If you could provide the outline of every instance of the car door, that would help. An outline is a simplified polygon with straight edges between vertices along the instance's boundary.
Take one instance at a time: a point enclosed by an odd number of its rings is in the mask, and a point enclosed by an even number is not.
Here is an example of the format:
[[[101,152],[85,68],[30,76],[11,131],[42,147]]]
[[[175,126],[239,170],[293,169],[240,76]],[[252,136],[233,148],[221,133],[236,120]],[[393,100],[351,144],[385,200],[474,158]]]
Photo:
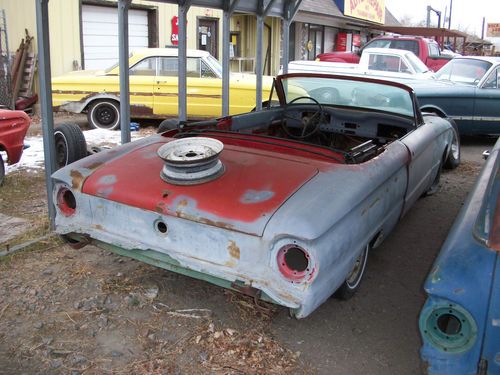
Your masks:
[[[419,126],[412,132],[400,140],[405,144],[409,151],[408,172],[408,183],[403,212],[403,216],[407,212],[412,205],[429,187],[438,170],[441,159],[441,151],[438,147],[438,137],[436,133],[436,128],[430,123],[426,123]]]
[[[222,80],[217,77],[215,73],[202,58],[188,58],[187,65],[188,97],[188,113],[197,118],[212,118],[221,116],[222,110]]]
[[[187,116],[192,119],[203,118],[211,118],[220,116],[221,112],[221,81],[201,59],[197,57],[189,57],[187,60],[186,70],[187,92]],[[178,115],[178,57],[160,57],[158,73],[155,84],[155,98],[154,110],[156,115],[174,116]]]
[[[153,95],[154,81],[156,73],[157,57],[149,57],[140,61],[129,69],[130,101],[130,109],[131,115],[141,117],[149,117],[153,112],[153,108],[154,102]]]
[[[178,56],[164,57],[158,57],[158,70],[155,78],[154,97],[154,114],[164,116],[178,116]]]
[[[476,91],[474,103],[474,132],[478,134],[500,134],[500,66],[495,69],[488,74],[488,76]]]

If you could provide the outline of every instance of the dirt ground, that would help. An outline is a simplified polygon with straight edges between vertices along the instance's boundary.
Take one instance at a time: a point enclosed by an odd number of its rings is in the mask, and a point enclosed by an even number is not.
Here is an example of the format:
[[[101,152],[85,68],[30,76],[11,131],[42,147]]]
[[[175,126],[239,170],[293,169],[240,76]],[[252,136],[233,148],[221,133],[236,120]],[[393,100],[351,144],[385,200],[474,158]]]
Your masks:
[[[420,374],[418,352],[420,341],[417,328],[418,312],[425,298],[422,283],[456,215],[473,184],[482,164],[480,153],[494,143],[493,139],[472,138],[463,140],[463,162],[458,169],[443,173],[440,191],[433,196],[419,200],[384,243],[370,255],[364,281],[357,295],[346,303],[331,298],[309,317],[301,320],[290,319],[285,308],[268,304],[255,305],[252,299],[203,282],[169,272],[89,246],[80,250],[71,249],[54,236],[43,239],[14,254],[0,258],[0,374],[26,373],[75,374],[302,374]],[[43,172],[18,171],[7,175],[5,185],[0,188],[0,214],[27,220],[30,225],[23,233],[0,245],[0,252],[47,234],[46,201]]]

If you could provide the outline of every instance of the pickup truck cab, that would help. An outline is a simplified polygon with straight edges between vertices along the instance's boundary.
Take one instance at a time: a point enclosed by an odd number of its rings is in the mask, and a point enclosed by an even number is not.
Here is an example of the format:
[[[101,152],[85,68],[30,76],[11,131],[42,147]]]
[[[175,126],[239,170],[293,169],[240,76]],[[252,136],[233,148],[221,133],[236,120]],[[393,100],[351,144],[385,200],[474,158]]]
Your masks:
[[[288,73],[297,73],[302,72],[335,74],[352,75],[366,75],[389,79],[394,78],[403,78],[428,79],[433,78],[433,73],[421,60],[416,57],[414,53],[406,50],[379,48],[369,48],[364,51],[360,59],[358,64],[352,63],[344,63],[324,61],[310,61],[302,60],[289,62]]]
[[[368,49],[375,48],[401,49],[413,52],[430,70],[437,71],[451,59],[451,56],[441,55],[438,43],[434,40],[417,36],[382,36],[373,39],[357,52],[333,52],[320,54],[316,57],[320,61],[325,61],[345,63],[359,63],[362,53]]]

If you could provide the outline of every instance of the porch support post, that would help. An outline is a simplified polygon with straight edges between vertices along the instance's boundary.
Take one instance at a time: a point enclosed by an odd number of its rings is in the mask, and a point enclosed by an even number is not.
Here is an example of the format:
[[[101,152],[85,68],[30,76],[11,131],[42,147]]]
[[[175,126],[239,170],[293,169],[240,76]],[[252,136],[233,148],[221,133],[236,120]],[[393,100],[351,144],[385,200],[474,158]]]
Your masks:
[[[222,116],[229,116],[229,106],[230,98],[229,94],[230,86],[230,58],[229,54],[230,32],[230,19],[233,13],[235,7],[240,0],[224,0],[223,9],[223,15],[222,56]]]
[[[45,174],[48,205],[48,212],[51,229],[55,229],[55,208],[53,200],[53,183],[51,176],[56,170],[55,153],[54,124],[52,102],[51,76],[50,61],[49,21],[48,6],[48,0],[36,0],[36,14],[37,42],[39,58],[38,66],[39,86],[40,86],[39,95],[42,123],[45,166]]]
[[[187,87],[186,72],[187,50],[187,32],[186,28],[187,24],[187,14],[189,10],[191,1],[189,0],[179,1],[178,10],[179,33],[178,37],[178,89],[179,121],[184,123],[187,119]]]
[[[255,65],[256,81],[256,110],[259,111],[262,109],[262,78],[263,70],[262,57],[263,39],[264,7],[263,0],[258,0],[257,16],[256,51],[256,61]]]
[[[130,98],[129,75],[129,39],[128,16],[128,11],[132,0],[118,0],[118,25],[119,47],[119,68],[120,90],[120,117],[121,143],[124,144],[130,142],[131,138],[130,133]]]

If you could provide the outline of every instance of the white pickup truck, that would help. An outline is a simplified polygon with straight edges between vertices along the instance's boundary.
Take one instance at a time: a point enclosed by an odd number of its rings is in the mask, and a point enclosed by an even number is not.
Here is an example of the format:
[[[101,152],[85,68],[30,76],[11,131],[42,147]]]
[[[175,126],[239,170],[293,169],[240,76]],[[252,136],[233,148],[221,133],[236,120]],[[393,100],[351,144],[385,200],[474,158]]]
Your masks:
[[[319,61],[303,61],[299,60],[290,62],[288,68],[289,73],[300,72],[346,74],[349,75],[360,75],[358,74],[378,76],[388,78],[409,78],[426,79],[433,78],[433,72],[413,53],[407,50],[380,48],[372,48],[364,50],[358,64],[342,63]]]

